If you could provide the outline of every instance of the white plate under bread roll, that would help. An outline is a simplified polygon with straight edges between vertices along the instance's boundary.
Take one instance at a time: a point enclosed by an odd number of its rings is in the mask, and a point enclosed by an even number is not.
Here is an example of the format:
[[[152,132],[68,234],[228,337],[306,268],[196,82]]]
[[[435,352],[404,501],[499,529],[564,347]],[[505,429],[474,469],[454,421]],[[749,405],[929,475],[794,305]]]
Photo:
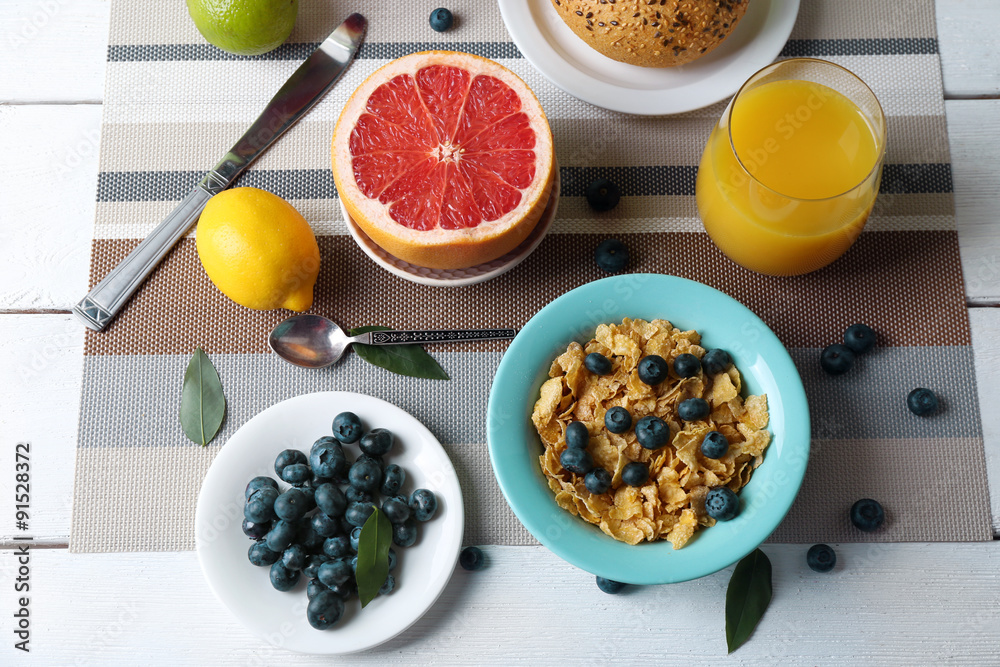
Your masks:
[[[614,60],[643,67],[671,67],[689,63],[708,53],[725,40],[745,13],[750,0],[551,0],[559,15],[576,34],[595,50]]]

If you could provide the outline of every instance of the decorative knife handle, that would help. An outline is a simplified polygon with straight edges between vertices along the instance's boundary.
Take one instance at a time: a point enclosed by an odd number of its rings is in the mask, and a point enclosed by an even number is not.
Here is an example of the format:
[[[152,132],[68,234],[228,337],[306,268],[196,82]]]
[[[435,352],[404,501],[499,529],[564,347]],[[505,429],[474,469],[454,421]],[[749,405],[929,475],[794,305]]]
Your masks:
[[[188,193],[175,209],[96,286],[73,308],[73,313],[92,330],[100,331],[109,323],[139,286],[144,281],[182,236],[186,234],[197,220],[202,210],[214,192],[223,189],[227,183],[213,172],[209,172],[198,186]]]
[[[444,330],[422,331],[383,331],[371,332],[370,344],[377,345],[410,344],[441,343],[480,340],[509,340],[514,338],[517,332],[515,329],[484,329],[480,330]]]

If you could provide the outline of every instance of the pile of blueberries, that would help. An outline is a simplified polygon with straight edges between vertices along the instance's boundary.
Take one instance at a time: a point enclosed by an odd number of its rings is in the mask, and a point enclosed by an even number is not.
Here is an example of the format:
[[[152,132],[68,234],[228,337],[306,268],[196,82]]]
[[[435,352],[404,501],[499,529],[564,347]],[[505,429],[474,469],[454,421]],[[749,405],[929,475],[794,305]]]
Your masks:
[[[581,422],[572,422],[567,425],[565,434],[567,449],[560,455],[560,463],[565,470],[583,476],[585,487],[593,494],[604,494],[611,488],[612,476],[606,469],[596,466],[587,448],[590,436],[586,425]],[[677,356],[674,361],[674,371],[681,379],[697,376],[703,369],[706,374],[713,375],[723,372],[733,363],[730,355],[722,349],[711,349],[699,360],[696,356],[686,353]],[[655,450],[665,446],[670,438],[670,428],[660,417],[649,415],[639,419],[635,426],[636,439],[644,449]],[[706,512],[714,519],[724,521],[734,518],[740,512],[737,495],[726,486],[710,489],[706,498]],[[669,363],[659,355],[647,355],[640,360],[637,369],[638,378],[647,385],[656,386],[668,378]],[[678,404],[678,416],[685,421],[701,421],[709,415],[710,406],[703,398],[689,398]],[[632,427],[632,416],[625,407],[615,406],[606,411],[605,426],[610,433],[624,434]],[[705,458],[719,459],[728,452],[728,439],[719,431],[711,431],[705,435],[700,447]],[[621,478],[626,485],[640,487],[649,481],[648,464],[634,460],[623,467]],[[591,353],[585,357],[584,366],[595,375],[609,375],[613,369],[611,361],[600,353]]]
[[[394,436],[388,429],[376,428],[366,433],[358,416],[350,412],[337,414],[333,422],[333,436],[323,436],[313,444],[309,456],[296,449],[283,450],[276,458],[274,468],[278,478],[292,487],[282,492],[276,479],[266,476],[254,477],[246,487],[243,532],[254,541],[248,552],[249,561],[255,566],[270,566],[270,582],[276,590],[289,591],[304,577],[309,579],[307,619],[314,628],[322,630],[333,626],[344,615],[345,603],[357,590],[355,575],[358,544],[362,527],[377,507],[387,516],[393,527],[392,542],[399,547],[409,547],[417,541],[417,521],[430,521],[437,509],[437,499],[429,489],[417,489],[408,497],[400,493],[406,478],[405,469],[382,460],[393,448]],[[396,551],[389,548],[389,574],[379,593],[391,594],[396,584],[392,571],[397,563]],[[341,445],[356,443],[362,452],[352,464]]]

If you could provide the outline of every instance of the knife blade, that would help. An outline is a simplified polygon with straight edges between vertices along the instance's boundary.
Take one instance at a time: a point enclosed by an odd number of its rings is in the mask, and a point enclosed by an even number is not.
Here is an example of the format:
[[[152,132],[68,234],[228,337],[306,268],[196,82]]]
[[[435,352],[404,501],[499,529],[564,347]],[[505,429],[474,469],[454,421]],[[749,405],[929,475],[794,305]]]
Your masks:
[[[230,185],[247,167],[314,106],[333,86],[350,64],[366,34],[367,22],[364,16],[355,12],[339,25],[296,70],[277,92],[260,115],[215,167],[209,171],[168,216],[73,308],[74,315],[95,332],[103,330],[176,243],[192,228],[210,198]]]

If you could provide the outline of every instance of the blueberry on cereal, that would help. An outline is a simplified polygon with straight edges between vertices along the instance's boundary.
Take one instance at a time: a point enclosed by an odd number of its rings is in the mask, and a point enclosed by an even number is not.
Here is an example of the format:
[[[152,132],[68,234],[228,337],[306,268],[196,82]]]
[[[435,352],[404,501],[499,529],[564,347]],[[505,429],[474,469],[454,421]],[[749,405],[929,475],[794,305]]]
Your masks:
[[[560,456],[560,462],[564,469],[572,473],[580,475],[585,475],[590,472],[594,465],[593,459],[591,455],[586,449],[576,448],[567,448]]]
[[[701,452],[706,458],[713,459],[720,459],[728,452],[729,444],[727,438],[721,433],[717,431],[710,431],[705,436],[701,445]]]
[[[706,511],[710,517],[720,521],[728,521],[736,517],[739,512],[739,500],[735,493],[725,486],[711,488],[706,496],[705,503]]]
[[[679,404],[677,409],[678,415],[682,420],[690,422],[704,420],[710,413],[708,402],[701,398],[690,398],[683,401]]]
[[[649,470],[647,464],[640,462],[630,462],[624,466],[621,474],[621,478],[624,483],[630,486],[636,487],[643,486],[649,479]]]
[[[715,375],[726,371],[733,362],[729,353],[724,350],[718,349],[712,349],[707,352],[701,360],[701,364],[707,375]]]
[[[566,427],[565,436],[567,448],[577,448],[584,449],[588,446],[589,440],[589,432],[585,424],[581,422],[575,421],[569,423]]]
[[[587,355],[584,360],[584,366],[592,373],[603,376],[611,373],[613,369],[611,361],[603,355],[595,352]]]
[[[695,355],[688,353],[684,353],[677,356],[674,360],[674,372],[681,378],[696,377],[702,368],[701,362]]]
[[[652,415],[648,415],[640,419],[636,425],[635,430],[636,437],[640,445],[645,449],[654,450],[666,445],[670,438],[670,430],[668,425],[660,418]]]
[[[640,360],[637,369],[637,373],[640,380],[644,383],[651,386],[656,385],[662,382],[668,377],[669,369],[668,363],[660,355],[647,355]]]
[[[595,467],[585,475],[584,482],[585,486],[590,493],[595,494],[601,494],[605,493],[610,489],[612,481],[612,476],[606,469],[599,467]]]
[[[619,406],[615,406],[607,410],[605,417],[605,427],[612,433],[619,434],[627,432],[632,424],[632,418],[630,414],[624,407]]]

